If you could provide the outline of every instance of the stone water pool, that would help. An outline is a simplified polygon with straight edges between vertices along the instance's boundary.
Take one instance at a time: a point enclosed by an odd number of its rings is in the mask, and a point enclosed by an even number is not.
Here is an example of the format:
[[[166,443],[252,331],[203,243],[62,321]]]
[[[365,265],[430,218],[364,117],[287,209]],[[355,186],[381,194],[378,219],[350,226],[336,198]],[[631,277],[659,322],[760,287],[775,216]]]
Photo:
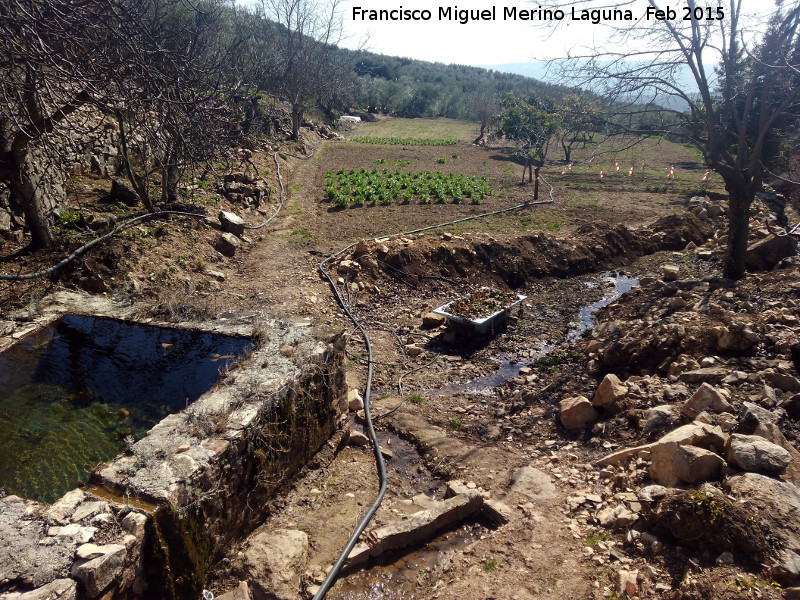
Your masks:
[[[135,324],[108,318],[67,315],[27,336],[0,354],[0,487],[7,493],[45,502],[52,502],[68,491],[86,482],[97,465],[116,456],[168,414],[180,411],[212,387],[227,364],[253,348],[249,339],[199,331]]]

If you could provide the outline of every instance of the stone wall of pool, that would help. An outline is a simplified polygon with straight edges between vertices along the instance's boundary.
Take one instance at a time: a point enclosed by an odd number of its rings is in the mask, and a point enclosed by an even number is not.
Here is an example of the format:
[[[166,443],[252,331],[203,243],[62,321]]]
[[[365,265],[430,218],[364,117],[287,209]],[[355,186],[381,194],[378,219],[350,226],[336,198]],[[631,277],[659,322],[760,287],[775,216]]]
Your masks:
[[[144,436],[116,458],[95,468],[87,486],[70,491],[51,504],[10,495],[0,496],[0,598],[12,600],[62,600],[143,598],[200,599],[207,571],[235,542],[247,536],[268,514],[271,499],[333,439],[345,412],[344,352],[341,334],[283,321],[255,312],[226,313],[209,322],[180,324],[185,328],[254,339],[253,352],[223,370],[221,381],[186,408],[163,419]],[[121,307],[106,299],[61,292],[47,299],[37,319],[13,318],[0,323],[0,350],[65,314],[87,314],[131,320],[138,307]]]

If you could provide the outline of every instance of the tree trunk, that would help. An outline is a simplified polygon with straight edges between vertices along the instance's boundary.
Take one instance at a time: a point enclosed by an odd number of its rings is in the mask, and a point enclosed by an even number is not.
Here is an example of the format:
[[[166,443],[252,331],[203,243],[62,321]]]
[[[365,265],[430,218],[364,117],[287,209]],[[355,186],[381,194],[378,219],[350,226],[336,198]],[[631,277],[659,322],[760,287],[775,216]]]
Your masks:
[[[22,206],[25,222],[31,233],[31,248],[37,249],[51,247],[54,242],[52,231],[45,209],[44,186],[36,169],[32,163],[32,158],[26,145],[21,148],[15,148],[12,154],[12,159],[15,164],[16,172],[12,174],[10,183]]]
[[[534,202],[538,201],[539,197],[539,173],[540,167],[537,166],[534,173],[534,193],[533,200]]]
[[[723,270],[723,276],[730,279],[741,279],[745,274],[745,255],[748,244],[749,222],[749,208],[755,195],[747,190],[738,189],[728,186],[729,195],[728,214],[729,221],[727,250]]]
[[[302,120],[303,110],[301,106],[295,104],[292,107],[292,132],[291,139],[297,141],[299,138],[299,132]]]
[[[481,123],[480,126],[480,133],[479,135],[473,142],[474,145],[479,145],[480,143],[483,139],[485,133],[486,125],[485,123]]]

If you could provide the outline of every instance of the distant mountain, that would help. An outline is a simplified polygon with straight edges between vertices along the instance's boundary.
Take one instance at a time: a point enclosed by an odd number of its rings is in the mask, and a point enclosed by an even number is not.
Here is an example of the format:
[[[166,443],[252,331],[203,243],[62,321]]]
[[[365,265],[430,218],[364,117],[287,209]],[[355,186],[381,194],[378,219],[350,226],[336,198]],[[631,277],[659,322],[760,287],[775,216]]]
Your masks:
[[[558,81],[552,69],[548,69],[548,63],[544,61],[533,61],[529,62],[508,63],[491,65],[475,65],[499,72],[516,74],[534,78],[546,83],[557,84],[568,84],[568,82]],[[678,82],[681,87],[688,95],[693,96],[698,95],[698,89],[693,76],[687,65],[681,72]],[[669,109],[681,110],[687,107],[680,99],[664,97],[657,103]],[[707,73],[714,73],[716,64],[704,64]]]

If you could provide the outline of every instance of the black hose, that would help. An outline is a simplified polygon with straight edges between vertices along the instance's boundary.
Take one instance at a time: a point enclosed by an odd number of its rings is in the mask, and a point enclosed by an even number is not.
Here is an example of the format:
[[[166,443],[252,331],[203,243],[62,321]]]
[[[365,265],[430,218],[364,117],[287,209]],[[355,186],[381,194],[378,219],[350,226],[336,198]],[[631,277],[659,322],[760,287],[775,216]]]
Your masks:
[[[378,509],[385,495],[388,484],[385,463],[381,454],[371,414],[371,389],[374,360],[371,343],[366,329],[351,311],[332,278],[326,270],[326,266],[335,259],[357,245],[353,243],[329,256],[319,263],[319,269],[324,278],[328,281],[340,306],[361,333],[365,341],[368,359],[367,381],[364,395],[365,417],[369,436],[372,443],[379,474],[379,493],[369,509],[357,526],[337,560],[314,596],[312,600],[322,600],[336,580],[343,566],[361,535]],[[531,206],[553,203],[553,186],[546,182],[550,189],[550,200],[523,203],[512,207],[471,216],[410,231],[372,238],[366,241],[372,242],[400,236],[410,235],[459,223],[522,209]],[[398,409],[399,405],[390,412]]]

